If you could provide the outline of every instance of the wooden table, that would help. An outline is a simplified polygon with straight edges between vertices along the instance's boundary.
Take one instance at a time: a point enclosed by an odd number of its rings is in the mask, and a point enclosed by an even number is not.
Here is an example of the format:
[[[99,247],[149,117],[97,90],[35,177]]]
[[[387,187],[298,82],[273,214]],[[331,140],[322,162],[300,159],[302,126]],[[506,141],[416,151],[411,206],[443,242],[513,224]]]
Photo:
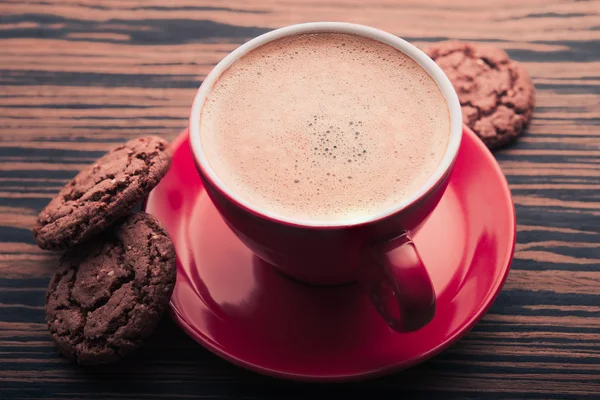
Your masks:
[[[0,10],[0,398],[262,398],[306,398],[322,394],[388,394],[398,398],[410,395],[423,398],[600,398],[600,376],[600,1],[516,1],[418,0],[202,1],[82,0],[40,1],[2,0]],[[419,45],[451,38],[491,43],[503,48],[528,68],[537,88],[537,109],[529,132],[517,145],[495,154],[510,182],[518,217],[518,241],[514,263],[503,291],[482,321],[458,343],[435,358],[411,370],[361,384],[331,385],[300,385],[264,378],[230,365],[190,340],[167,317],[146,347],[119,365],[89,369],[78,368],[56,355],[44,322],[44,293],[58,258],[35,247],[30,229],[38,212],[70,177],[115,144],[142,134],[158,134],[171,140],[184,128],[194,92],[213,65],[242,42],[278,26],[317,20],[355,21],[387,30]]]

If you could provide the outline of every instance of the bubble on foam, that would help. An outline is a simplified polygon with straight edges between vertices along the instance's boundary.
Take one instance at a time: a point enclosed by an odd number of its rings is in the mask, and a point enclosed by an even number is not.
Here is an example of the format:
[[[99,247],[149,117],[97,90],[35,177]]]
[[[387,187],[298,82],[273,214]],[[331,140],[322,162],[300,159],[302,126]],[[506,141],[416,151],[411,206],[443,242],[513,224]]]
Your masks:
[[[449,119],[439,112],[443,97],[429,76],[414,62],[394,49],[369,39],[339,34],[317,34],[283,39],[251,52],[231,67],[216,84],[203,110],[201,133],[208,159],[223,181],[241,196],[275,213],[290,217],[338,221],[354,216],[370,215],[390,206],[412,192],[428,178],[443,155],[449,130]],[[341,47],[340,37],[346,45]]]

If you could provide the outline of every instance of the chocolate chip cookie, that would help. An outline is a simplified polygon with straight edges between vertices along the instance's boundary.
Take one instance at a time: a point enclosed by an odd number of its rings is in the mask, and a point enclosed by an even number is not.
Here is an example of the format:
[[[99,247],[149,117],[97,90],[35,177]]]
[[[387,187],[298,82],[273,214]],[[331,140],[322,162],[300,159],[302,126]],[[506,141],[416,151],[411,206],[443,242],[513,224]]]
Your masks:
[[[141,212],[128,215],[119,225],[98,235],[85,244],[68,250],[61,259],[59,267],[51,279],[46,297],[46,318],[52,338],[61,354],[83,365],[103,364],[117,361],[140,346],[153,331],[170,299],[176,279],[176,259],[174,247],[167,233],[151,215]]]
[[[534,86],[528,73],[523,66],[509,58],[506,52],[501,49],[488,45],[455,41],[447,41],[434,44],[424,50],[444,71],[452,83],[458,95],[462,108],[463,120],[482,140],[488,148],[493,149],[503,146],[514,140],[523,133],[531,119],[534,108]]]
[[[34,237],[40,248],[48,250],[62,250],[82,242],[97,234],[130,211],[151,191],[165,174],[170,166],[171,154],[166,141],[153,135],[134,139],[113,149],[92,165],[84,169],[63,188],[58,194],[40,213],[33,229]]]

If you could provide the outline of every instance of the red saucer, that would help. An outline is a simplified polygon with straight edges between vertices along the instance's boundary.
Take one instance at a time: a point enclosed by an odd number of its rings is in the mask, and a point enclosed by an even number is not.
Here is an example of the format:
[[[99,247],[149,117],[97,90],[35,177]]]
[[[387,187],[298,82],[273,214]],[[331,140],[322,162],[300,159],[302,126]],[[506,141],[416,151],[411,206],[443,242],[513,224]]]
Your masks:
[[[261,373],[288,379],[318,381],[359,379],[387,373],[411,366],[440,352],[466,333],[483,315],[500,291],[509,270],[515,244],[515,214],[507,182],[494,158],[470,130],[466,130],[449,186],[442,200],[422,229],[412,235],[432,278],[437,296],[437,312],[431,323],[419,331],[400,334],[389,328],[357,285],[330,287],[315,287],[297,283],[283,276],[257,258],[238,240],[221,219],[205,192],[194,165],[186,130],[174,141],[174,155],[171,170],[149,196],[146,209],[164,224],[174,241],[178,257],[178,278],[171,302],[172,315],[179,325],[193,338],[213,352],[236,364]]]

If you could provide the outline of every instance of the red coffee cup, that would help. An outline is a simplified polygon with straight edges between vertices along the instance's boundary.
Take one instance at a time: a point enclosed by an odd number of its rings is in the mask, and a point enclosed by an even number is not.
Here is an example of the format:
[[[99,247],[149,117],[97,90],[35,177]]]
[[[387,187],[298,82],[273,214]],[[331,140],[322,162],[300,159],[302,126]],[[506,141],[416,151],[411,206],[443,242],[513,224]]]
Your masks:
[[[189,120],[190,142],[198,170],[210,198],[227,224],[245,245],[259,257],[286,275],[298,281],[310,284],[331,285],[359,282],[370,297],[374,305],[391,328],[399,332],[416,330],[427,324],[434,317],[436,295],[426,268],[409,234],[423,224],[439,202],[447,186],[462,136],[461,108],[456,94],[449,80],[438,66],[421,50],[394,35],[373,28],[355,24],[323,22],[293,25],[266,33],[247,42],[225,57],[207,76],[196,95]],[[285,218],[244,200],[224,184],[207,161],[200,137],[200,120],[202,107],[213,85],[229,66],[249,51],[266,43],[288,36],[319,32],[334,32],[358,35],[385,43],[398,49],[420,64],[435,80],[447,102],[451,120],[449,143],[441,163],[426,183],[409,197],[376,215],[335,224]]]

